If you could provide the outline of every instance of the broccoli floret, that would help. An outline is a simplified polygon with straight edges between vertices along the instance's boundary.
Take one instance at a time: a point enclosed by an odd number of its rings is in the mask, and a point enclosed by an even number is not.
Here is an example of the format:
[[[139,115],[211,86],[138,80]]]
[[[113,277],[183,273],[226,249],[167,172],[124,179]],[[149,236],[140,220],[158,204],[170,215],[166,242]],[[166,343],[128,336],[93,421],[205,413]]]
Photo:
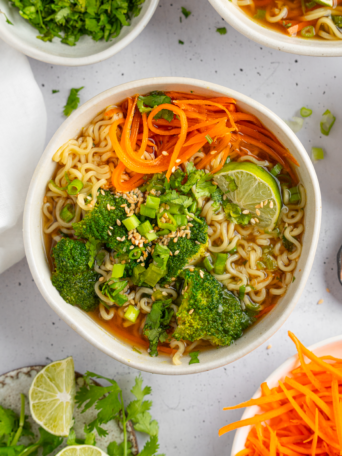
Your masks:
[[[96,204],[93,210],[87,212],[84,218],[79,222],[73,224],[75,235],[81,238],[88,239],[92,238],[106,243],[107,247],[114,250],[119,253],[128,252],[129,248],[132,244],[127,238],[127,230],[124,225],[117,225],[117,220],[122,221],[127,218],[125,208],[120,206],[125,204],[130,208],[130,203],[125,199],[121,197],[117,198],[108,191],[101,190],[98,195]],[[118,241],[117,238],[121,238],[125,235],[125,241]],[[108,210],[108,207],[115,207],[115,209]]]
[[[242,310],[239,299],[233,294],[225,288],[210,274],[203,270],[204,277],[202,278],[198,269],[195,269],[192,273],[188,268],[179,274],[185,280],[184,285],[182,299],[177,315],[178,327],[172,336],[179,340],[187,340],[192,342],[196,340],[203,339],[211,341],[214,345],[229,345],[235,340],[242,336],[243,332],[253,321],[248,314]]]
[[[90,255],[84,243],[80,241],[67,238],[63,238],[53,249],[52,255],[55,261],[56,270],[52,273],[52,282],[64,300],[71,305],[75,305],[86,311],[94,310],[99,305],[99,299],[95,292],[94,286],[100,275],[88,266]]]
[[[173,239],[169,242],[168,247],[172,254],[169,258],[167,265],[168,273],[161,279],[161,283],[166,283],[172,281],[172,278],[177,277],[184,267],[186,265],[190,263],[194,263],[205,254],[208,242],[208,227],[203,218],[203,224],[194,220],[190,223],[192,223],[190,239],[183,237],[179,237],[176,243],[173,242]],[[180,252],[176,256],[175,254],[176,250]]]

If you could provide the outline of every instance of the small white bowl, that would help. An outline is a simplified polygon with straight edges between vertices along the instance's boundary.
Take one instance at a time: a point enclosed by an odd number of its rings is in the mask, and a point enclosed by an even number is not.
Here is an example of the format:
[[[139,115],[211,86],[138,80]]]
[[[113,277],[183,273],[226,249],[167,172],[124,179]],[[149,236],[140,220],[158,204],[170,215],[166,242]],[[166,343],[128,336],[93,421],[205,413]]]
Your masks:
[[[234,28],[248,38],[262,45],[290,53],[311,56],[331,57],[342,56],[342,40],[331,41],[329,40],[317,40],[305,39],[287,36],[263,26],[252,20],[238,7],[233,4],[230,0],[208,0],[220,16]]]
[[[134,18],[130,26],[123,27],[120,34],[117,38],[111,39],[107,42],[103,40],[97,42],[88,36],[82,36],[75,46],[71,46],[61,43],[60,38],[54,38],[52,42],[45,42],[36,38],[39,33],[29,22],[21,17],[18,9],[10,4],[8,0],[0,0],[0,10],[5,13],[13,25],[6,23],[4,14],[0,14],[0,38],[19,51],[30,57],[50,64],[68,66],[77,66],[93,64],[107,59],[122,50],[136,38],[145,28],[152,17],[160,0],[145,0],[140,13],[138,17]]]
[[[321,199],[319,185],[313,165],[301,143],[289,127],[277,116],[261,104],[237,92],[215,84],[193,79],[170,77],[161,77],[136,81],[118,86],[101,93],[76,110],[59,128],[49,143],[40,160],[33,176],[26,201],[24,217],[24,243],[29,266],[35,281],[44,298],[60,317],[88,341],[107,354],[121,362],[144,371],[161,374],[183,374],[203,372],[228,364],[246,355],[263,343],[276,332],[289,316],[299,298],[309,274],[313,262],[318,240],[321,217]],[[153,90],[171,90],[188,92],[192,90],[201,95],[214,96],[226,96],[235,98],[239,108],[257,116],[263,124],[275,134],[284,146],[288,148],[300,164],[298,174],[307,192],[306,219],[302,253],[296,271],[296,280],[285,295],[268,315],[250,329],[231,346],[207,351],[201,354],[199,364],[189,365],[189,356],[184,357],[182,365],[178,366],[171,365],[170,358],[161,355],[155,358],[133,351],[131,346],[126,344],[107,332],[85,313],[65,302],[51,283],[51,272],[44,252],[42,228],[42,203],[48,181],[53,174],[56,165],[51,159],[56,150],[68,140],[74,137],[101,111],[109,105],[117,103],[137,93],[144,94]]]
[[[342,358],[342,335],[340,335],[335,337],[324,340],[309,347],[307,347],[318,356],[329,355],[340,358]],[[298,356],[294,355],[277,368],[265,381],[271,389],[272,388],[278,386],[278,381],[283,379],[294,369],[299,365]],[[231,452],[231,456],[235,456],[239,451],[244,449],[246,440],[251,426],[245,426],[245,427],[237,429],[235,434]],[[257,406],[247,407],[240,420],[250,418],[261,412],[261,409]],[[259,388],[253,396],[253,400],[261,396],[261,389]]]

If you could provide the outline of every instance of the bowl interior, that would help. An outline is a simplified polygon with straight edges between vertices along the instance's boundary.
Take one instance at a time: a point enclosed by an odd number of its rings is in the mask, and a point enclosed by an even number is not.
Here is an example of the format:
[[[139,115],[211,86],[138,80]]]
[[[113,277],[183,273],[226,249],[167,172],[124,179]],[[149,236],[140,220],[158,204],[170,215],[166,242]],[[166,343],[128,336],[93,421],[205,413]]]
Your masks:
[[[38,30],[31,26],[28,21],[24,20],[20,15],[18,9],[10,4],[8,0],[0,0],[0,10],[4,12],[13,25],[6,23],[4,15],[0,15],[0,37],[17,49],[33,58],[58,64],[74,65],[73,59],[84,64],[102,60],[118,52],[122,49],[140,33],[151,17],[158,3],[158,0],[145,0],[139,16],[132,19],[131,25],[123,27],[119,36],[108,41],[101,40],[97,42],[88,36],[82,36],[75,46],[71,46],[61,43],[60,38],[54,38],[52,42],[45,42],[36,38],[39,34]],[[93,57],[99,54],[99,56],[95,61]],[[110,54],[106,52],[112,48]],[[43,58],[42,55],[51,56]],[[70,61],[65,61],[65,59],[70,59]]]
[[[36,283],[47,302],[67,323],[90,342],[109,355],[120,361],[139,369],[162,374],[181,374],[205,371],[227,364],[243,356],[256,348],[265,341],[281,326],[295,306],[309,274],[315,253],[319,232],[321,208],[319,186],[313,166],[302,145],[285,123],[265,107],[243,95],[223,87],[201,81],[178,78],[155,78],[126,84],[106,91],[86,103],[64,122],[49,143],[35,171],[26,202],[24,220],[24,236],[26,253],[30,267]],[[162,356],[154,358],[136,353],[132,348],[111,335],[93,321],[87,314],[65,302],[51,283],[50,272],[44,252],[41,221],[42,202],[47,182],[52,175],[56,165],[50,158],[63,143],[72,138],[103,109],[137,93],[143,94],[153,90],[171,90],[188,91],[193,90],[202,95],[219,96],[223,95],[235,98],[240,109],[256,115],[266,127],[270,129],[297,159],[300,164],[298,172],[307,192],[306,221],[302,253],[295,273],[296,279],[284,297],[268,315],[245,333],[243,337],[230,346],[208,351],[201,354],[200,363],[189,365],[186,356],[181,366],[171,366],[170,359]]]
[[[342,335],[322,341],[309,348],[311,350],[318,356],[329,355],[340,358],[342,357]],[[278,384],[278,380],[284,379],[288,373],[299,365],[298,356],[294,355],[286,361],[280,366],[265,380],[270,388],[276,387]],[[235,434],[231,452],[231,456],[235,456],[239,451],[244,449],[246,440],[251,426],[247,426],[237,430]],[[261,409],[257,406],[253,406],[246,409],[241,418],[242,419],[252,418],[255,414],[260,413]],[[253,399],[261,396],[261,391],[259,387],[253,397]]]
[[[287,36],[270,29],[262,26],[248,17],[239,7],[234,5],[230,0],[208,0],[211,4],[222,17],[233,27],[248,38],[261,44],[279,50],[296,54],[315,56],[342,56],[342,40],[312,40]]]

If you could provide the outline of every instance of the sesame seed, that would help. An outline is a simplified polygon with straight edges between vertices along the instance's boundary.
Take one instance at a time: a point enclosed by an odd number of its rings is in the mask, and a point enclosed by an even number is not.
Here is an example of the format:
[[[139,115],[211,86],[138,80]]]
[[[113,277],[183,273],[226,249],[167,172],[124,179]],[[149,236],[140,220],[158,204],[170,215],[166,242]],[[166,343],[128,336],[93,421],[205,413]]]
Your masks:
[[[326,290],[329,294],[330,293],[330,289],[328,288],[326,288]]]
[[[217,151],[215,150],[213,151],[211,151],[210,154],[212,155],[217,153]],[[213,183],[214,183],[214,182],[213,181]]]
[[[107,205],[107,210],[110,211],[111,209],[109,202]]]
[[[100,277],[99,281],[101,282],[104,281],[104,277]]]
[[[192,309],[189,311],[189,315],[191,315],[194,311],[194,309]]]
[[[260,215],[261,214],[259,209],[256,209],[256,213],[259,217]]]
[[[320,299],[317,304],[323,304],[324,302],[324,300],[322,299]]]
[[[270,205],[269,203],[270,208],[273,208],[273,201],[270,201]]]
[[[117,221],[116,221],[118,226],[121,226],[121,222],[118,218]]]
[[[255,217],[255,219],[254,217],[255,223],[259,223],[259,219]]]
[[[260,208],[260,204],[258,205],[255,206],[256,209]]]
[[[105,192],[101,189],[101,193],[104,197],[105,196]]]
[[[133,245],[128,248],[131,250],[135,247]]]
[[[112,230],[113,230],[113,227],[111,226],[108,227]]]
[[[163,291],[162,294],[162,295],[167,296],[167,292]]]
[[[119,241],[121,241],[120,237],[115,238]]]
[[[253,218],[249,221],[253,224],[255,224],[255,220]]]
[[[204,279],[204,274],[202,270],[200,270],[199,273],[202,279],[203,277]]]
[[[263,202],[261,202],[260,205],[261,208],[263,208]]]
[[[268,350],[272,348],[272,345],[270,343],[267,347]]]
[[[112,233],[108,230],[107,232],[109,236],[112,236]]]
[[[200,245],[200,242],[196,240],[195,243]]]
[[[122,242],[125,241],[125,237],[124,235],[121,239]]]
[[[264,205],[267,205],[268,201],[267,199],[264,203]]]
[[[178,237],[174,238],[173,242],[176,243],[178,241]]]
[[[123,204],[119,207],[126,207],[128,205],[125,204]]]
[[[172,173],[174,173],[176,168],[175,165],[172,169]]]
[[[163,150],[162,155],[167,156],[169,155],[168,152],[164,151]]]
[[[241,213],[244,214],[246,214],[244,215],[249,214],[249,210],[245,210]]]
[[[181,161],[181,159],[177,159],[176,162],[176,163],[180,163]]]
[[[178,250],[173,254],[178,255],[180,251]]]

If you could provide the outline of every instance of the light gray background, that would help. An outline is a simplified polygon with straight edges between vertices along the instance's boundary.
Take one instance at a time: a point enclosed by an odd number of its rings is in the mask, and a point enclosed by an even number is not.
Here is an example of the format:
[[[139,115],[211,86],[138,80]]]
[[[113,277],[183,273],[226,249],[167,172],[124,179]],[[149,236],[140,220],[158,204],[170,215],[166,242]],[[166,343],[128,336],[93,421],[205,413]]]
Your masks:
[[[342,242],[341,227],[342,218],[341,207],[342,188],[341,173],[341,123],[342,119],[341,86],[342,59],[310,58],[286,54],[263,47],[248,40],[224,23],[206,0],[161,0],[155,15],[143,33],[124,51],[108,60],[93,66],[74,68],[57,67],[31,60],[31,65],[45,99],[48,115],[47,142],[63,121],[62,109],[71,87],[86,86],[80,95],[82,103],[104,90],[127,81],[154,76],[181,76],[198,78],[224,85],[256,99],[285,119],[295,115],[302,106],[309,106],[314,112],[299,135],[309,154],[312,146],[323,146],[326,151],[326,160],[315,165],[322,191],[323,211],[321,234],[314,266],[305,290],[294,312],[287,322],[269,342],[235,363],[208,373],[184,377],[165,377],[143,373],[143,378],[153,389],[153,414],[160,423],[160,450],[168,456],[214,456],[229,455],[233,434],[218,437],[217,432],[221,426],[241,416],[241,411],[223,412],[222,407],[248,399],[260,383],[282,362],[295,352],[286,332],[291,330],[307,345],[342,333],[342,297],[336,269],[336,253]],[[0,321],[0,373],[19,367],[42,363],[73,355],[77,370],[81,372],[88,370],[115,377],[127,394],[138,372],[115,361],[93,348],[58,318],[41,297],[24,260],[0,276],[0,299],[2,311]],[[329,108],[338,118],[329,138],[320,136],[319,121],[321,114]],[[187,7],[193,14],[180,22],[181,6]],[[224,37],[217,33],[215,29],[226,25],[228,32]],[[61,90],[58,94],[52,94],[52,89]],[[184,41],[184,45],[177,44],[179,39]],[[324,299],[324,304],[318,305],[320,299]]]

